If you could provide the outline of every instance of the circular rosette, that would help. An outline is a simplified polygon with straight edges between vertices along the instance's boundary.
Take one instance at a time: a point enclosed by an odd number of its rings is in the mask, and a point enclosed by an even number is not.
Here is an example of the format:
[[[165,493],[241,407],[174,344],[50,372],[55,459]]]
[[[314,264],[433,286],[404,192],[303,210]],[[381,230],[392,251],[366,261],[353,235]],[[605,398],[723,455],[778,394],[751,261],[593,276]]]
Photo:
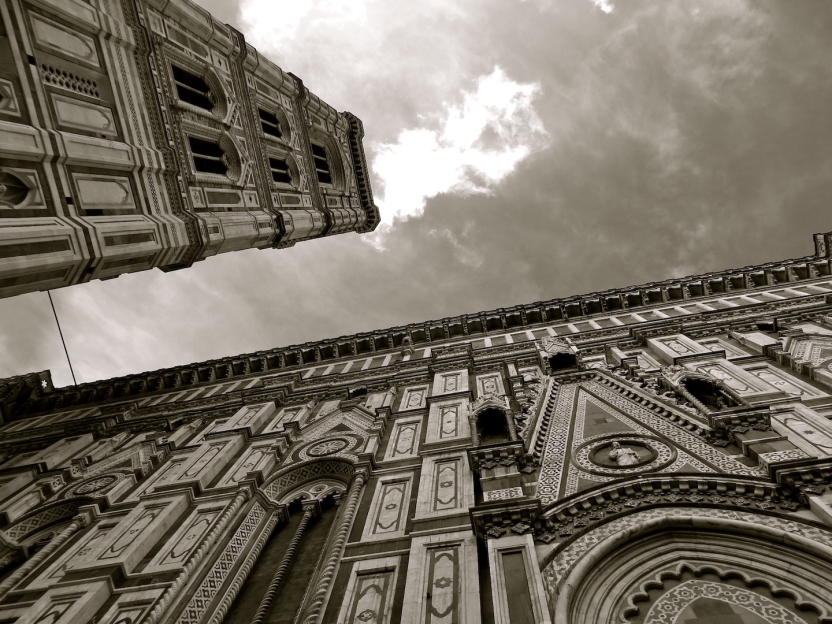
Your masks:
[[[86,497],[97,498],[105,495],[126,477],[123,473],[110,473],[96,476],[85,479],[72,484],[65,488],[58,496],[58,498],[71,498]]]
[[[624,436],[618,434],[593,439],[580,444],[573,452],[573,462],[584,471],[593,474],[609,476],[619,476],[636,473],[658,471],[672,464],[677,456],[676,449],[656,437],[640,435]]]
[[[301,449],[298,454],[298,459],[304,461],[337,455],[339,456],[348,455],[355,455],[363,444],[363,440],[356,436],[347,434],[315,441],[310,443]]]

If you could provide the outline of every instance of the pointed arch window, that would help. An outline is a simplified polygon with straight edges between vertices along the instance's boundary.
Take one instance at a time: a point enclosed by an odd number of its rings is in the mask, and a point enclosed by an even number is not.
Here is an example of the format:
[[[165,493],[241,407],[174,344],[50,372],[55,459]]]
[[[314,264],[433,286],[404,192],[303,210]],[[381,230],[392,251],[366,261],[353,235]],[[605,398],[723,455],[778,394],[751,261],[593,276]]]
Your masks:
[[[270,157],[268,159],[273,181],[277,183],[288,184],[292,184],[292,175],[290,166],[286,159],[282,158]]]
[[[209,85],[203,77],[176,65],[171,65],[178,98],[187,103],[209,111],[213,111],[216,99]]]
[[[318,182],[324,184],[332,184],[333,182],[330,164],[326,148],[321,145],[312,142],[312,149],[316,173]]]
[[[283,137],[280,121],[274,113],[259,107],[258,112],[261,124],[262,131],[267,135],[280,139]]]
[[[492,444],[509,442],[512,438],[506,414],[497,409],[487,409],[476,416],[476,425],[479,442],[483,446]]]
[[[206,173],[220,175],[228,175],[228,160],[223,150],[218,142],[203,139],[191,136],[188,137],[193,158],[195,170],[200,173]]]

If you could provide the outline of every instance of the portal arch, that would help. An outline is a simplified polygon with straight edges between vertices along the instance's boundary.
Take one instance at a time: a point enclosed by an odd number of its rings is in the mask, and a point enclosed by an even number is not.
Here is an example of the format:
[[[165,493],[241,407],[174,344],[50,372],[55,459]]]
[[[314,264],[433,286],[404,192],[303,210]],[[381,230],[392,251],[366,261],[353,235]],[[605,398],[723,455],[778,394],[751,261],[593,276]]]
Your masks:
[[[685,509],[675,515],[663,515],[660,508],[619,518],[574,541],[549,561],[542,573],[556,624],[582,624],[587,621],[599,624],[659,624],[679,622],[700,608],[720,609],[744,624],[827,624],[832,622],[832,591],[825,580],[832,577],[832,532],[809,524],[752,512],[733,512],[711,509]]]

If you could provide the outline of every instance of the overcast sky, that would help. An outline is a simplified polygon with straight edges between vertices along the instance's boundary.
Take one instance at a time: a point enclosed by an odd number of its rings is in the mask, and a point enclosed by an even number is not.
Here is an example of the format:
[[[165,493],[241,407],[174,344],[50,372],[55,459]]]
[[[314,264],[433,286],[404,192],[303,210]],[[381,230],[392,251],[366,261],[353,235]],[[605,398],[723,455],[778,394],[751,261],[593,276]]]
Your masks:
[[[336,108],[356,114],[365,122],[365,146],[384,223],[374,235],[345,234],[280,250],[233,252],[167,275],[155,270],[53,292],[79,383],[88,381],[469,312],[810,254],[812,233],[832,229],[832,1],[579,0],[202,0],[201,4],[246,34],[248,41]],[[57,386],[72,383],[45,292],[0,301],[0,377],[50,368]]]

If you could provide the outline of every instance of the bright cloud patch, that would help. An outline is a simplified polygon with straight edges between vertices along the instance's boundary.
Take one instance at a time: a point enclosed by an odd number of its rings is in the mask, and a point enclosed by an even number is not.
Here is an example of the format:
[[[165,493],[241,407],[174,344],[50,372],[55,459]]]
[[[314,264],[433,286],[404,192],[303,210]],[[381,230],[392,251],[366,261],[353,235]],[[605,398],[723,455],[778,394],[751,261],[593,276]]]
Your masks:
[[[592,0],[594,5],[602,11],[608,14],[612,12],[615,6],[607,0]]]
[[[448,106],[438,129],[421,128],[401,131],[396,143],[379,145],[373,164],[374,173],[382,184],[377,202],[381,210],[382,230],[390,228],[395,220],[404,220],[422,215],[427,199],[446,192],[466,194],[489,192],[492,185],[502,180],[528,155],[546,145],[547,134],[532,102],[541,90],[538,83],[521,84],[510,80],[499,67],[491,73],[478,79],[476,91],[465,93],[461,106]]]
[[[355,0],[245,0],[241,5],[240,11],[241,21],[246,27],[247,38],[266,48],[273,49],[279,44],[295,37],[301,26],[333,27],[338,24],[342,25],[348,20],[361,18],[365,13],[365,3]]]

